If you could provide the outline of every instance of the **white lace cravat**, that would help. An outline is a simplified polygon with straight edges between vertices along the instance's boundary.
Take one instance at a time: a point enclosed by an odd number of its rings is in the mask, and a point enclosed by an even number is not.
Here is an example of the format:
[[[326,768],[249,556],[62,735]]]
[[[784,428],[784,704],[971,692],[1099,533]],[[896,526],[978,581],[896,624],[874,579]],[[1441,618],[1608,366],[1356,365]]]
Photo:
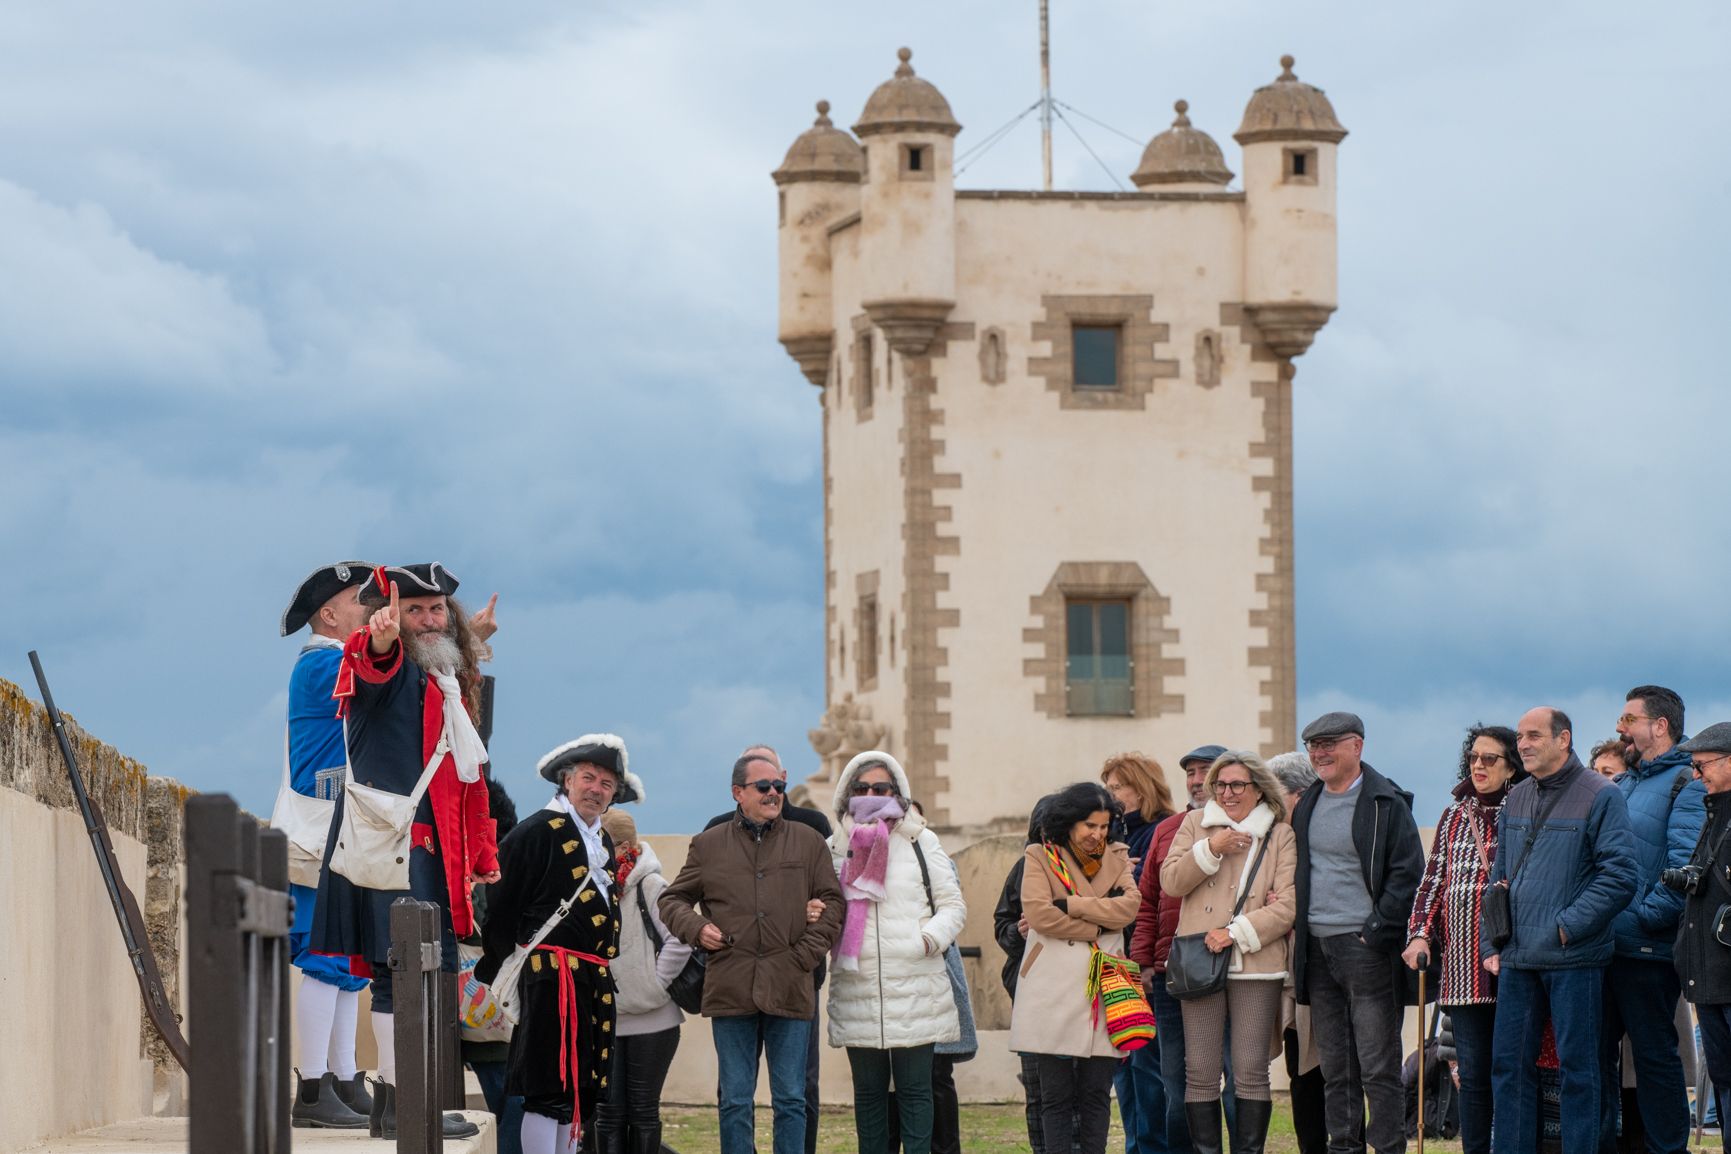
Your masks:
[[[445,726],[458,777],[462,782],[474,782],[480,779],[480,766],[488,761],[487,750],[465,707],[460,684],[451,668],[428,671],[443,695]]]

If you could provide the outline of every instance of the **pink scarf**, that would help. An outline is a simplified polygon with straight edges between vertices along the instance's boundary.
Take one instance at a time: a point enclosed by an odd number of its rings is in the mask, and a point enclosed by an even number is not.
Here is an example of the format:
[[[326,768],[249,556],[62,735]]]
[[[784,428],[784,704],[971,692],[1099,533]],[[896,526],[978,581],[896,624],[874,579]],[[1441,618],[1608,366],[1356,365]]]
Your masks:
[[[850,799],[848,812],[855,823],[849,837],[849,849],[840,878],[847,905],[843,931],[832,953],[837,970],[857,971],[870,907],[886,895],[886,882],[892,827],[906,815],[894,797],[863,796]]]

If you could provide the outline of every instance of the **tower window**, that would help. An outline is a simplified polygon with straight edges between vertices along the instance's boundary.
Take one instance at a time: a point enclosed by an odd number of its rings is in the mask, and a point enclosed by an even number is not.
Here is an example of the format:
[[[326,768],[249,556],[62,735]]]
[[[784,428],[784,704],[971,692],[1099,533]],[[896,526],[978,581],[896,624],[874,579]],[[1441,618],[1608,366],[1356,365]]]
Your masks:
[[[1067,712],[1072,716],[1117,716],[1135,713],[1130,650],[1130,601],[1126,599],[1096,600],[1075,599],[1066,601],[1066,684]]]
[[[1317,179],[1317,154],[1315,149],[1286,149],[1284,154],[1283,181],[1287,183],[1298,183],[1315,184]]]
[[[869,415],[874,403],[874,390],[875,360],[872,336],[869,330],[860,334],[857,340],[855,372],[855,410],[864,415]]]
[[[878,600],[876,594],[860,597],[858,608],[856,655],[857,668],[856,672],[858,685],[862,689],[875,687],[878,676]]]
[[[932,180],[932,153],[929,145],[915,144],[902,144],[899,151],[900,163],[900,175],[904,179]]]
[[[1120,388],[1120,351],[1122,332],[1122,325],[1076,324],[1072,329],[1074,387],[1114,390]]]

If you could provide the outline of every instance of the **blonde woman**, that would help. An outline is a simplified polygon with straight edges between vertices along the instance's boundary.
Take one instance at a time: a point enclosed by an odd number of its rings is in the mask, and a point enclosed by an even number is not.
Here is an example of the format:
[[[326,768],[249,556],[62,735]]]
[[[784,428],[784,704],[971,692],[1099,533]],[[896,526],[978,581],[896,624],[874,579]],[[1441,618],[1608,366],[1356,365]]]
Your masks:
[[[1160,869],[1161,887],[1181,898],[1177,936],[1204,934],[1207,950],[1232,953],[1225,990],[1182,1003],[1186,1066],[1185,1110],[1196,1154],[1222,1154],[1221,1077],[1225,1032],[1229,1024],[1236,1099],[1234,1154],[1262,1154],[1271,1112],[1269,1062],[1280,1041],[1283,988],[1289,965],[1289,934],[1295,919],[1296,839],[1286,819],[1284,791],[1275,777],[1255,754],[1227,751],[1214,761],[1204,783],[1209,801],[1186,816]],[[1233,913],[1241,894],[1245,895],[1240,912]]]

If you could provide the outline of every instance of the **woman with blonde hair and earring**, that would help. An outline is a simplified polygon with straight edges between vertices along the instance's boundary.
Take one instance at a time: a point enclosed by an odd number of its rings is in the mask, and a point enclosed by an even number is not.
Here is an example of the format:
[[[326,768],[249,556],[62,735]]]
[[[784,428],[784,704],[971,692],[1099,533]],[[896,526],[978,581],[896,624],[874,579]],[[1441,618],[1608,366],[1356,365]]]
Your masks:
[[[1222,1118],[1220,1108],[1222,1056],[1229,1027],[1237,1106],[1233,1154],[1262,1154],[1272,1110],[1268,1064],[1281,1043],[1283,989],[1290,961],[1289,933],[1295,920],[1296,838],[1286,819],[1284,790],[1265,764],[1252,753],[1228,751],[1216,759],[1206,777],[1207,804],[1187,814],[1160,869],[1162,888],[1181,897],[1177,938],[1204,933],[1207,951],[1232,953],[1224,990],[1182,1002],[1186,1064],[1185,1110],[1196,1154],[1221,1154]]]

